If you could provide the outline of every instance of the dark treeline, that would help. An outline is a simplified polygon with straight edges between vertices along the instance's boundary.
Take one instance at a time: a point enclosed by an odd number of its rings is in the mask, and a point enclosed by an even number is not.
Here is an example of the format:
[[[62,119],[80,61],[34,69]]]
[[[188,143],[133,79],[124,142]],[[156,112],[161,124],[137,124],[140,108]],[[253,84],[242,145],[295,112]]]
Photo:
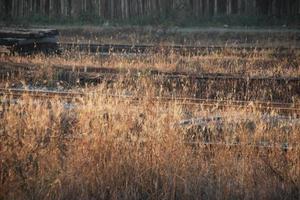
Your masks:
[[[175,13],[181,11],[185,12],[192,16],[199,17],[204,17],[224,15],[239,15],[256,16],[261,15],[281,17],[292,16],[296,16],[300,14],[300,0],[0,0],[0,16],[8,18],[20,18],[35,15],[39,15],[49,17],[69,17],[76,18],[83,14],[89,14],[94,16],[98,16],[104,19],[127,19],[142,16],[168,16],[171,12]]]

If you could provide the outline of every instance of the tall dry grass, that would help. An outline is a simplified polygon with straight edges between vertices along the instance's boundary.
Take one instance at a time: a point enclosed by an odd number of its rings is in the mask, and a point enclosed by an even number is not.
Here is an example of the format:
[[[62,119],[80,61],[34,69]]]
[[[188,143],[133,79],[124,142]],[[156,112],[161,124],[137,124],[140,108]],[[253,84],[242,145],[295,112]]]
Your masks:
[[[170,52],[169,54],[159,53],[151,52],[148,54],[136,54],[128,55],[112,53],[104,56],[97,53],[81,53],[77,51],[75,46],[74,51],[66,52],[60,56],[47,56],[43,55],[23,56],[0,56],[0,62],[7,62],[24,63],[37,64],[49,68],[54,65],[62,65],[71,68],[75,66],[84,68],[89,66],[128,70],[158,70],[164,72],[183,72],[193,74],[214,73],[237,74],[249,76],[273,76],[294,77],[300,75],[300,67],[299,52],[295,51],[288,56],[279,56],[275,51],[271,50],[243,52],[243,51],[225,48],[215,53],[203,55],[181,55],[175,52]]]
[[[300,199],[300,160],[299,156],[300,126],[292,123],[271,128],[267,123],[259,118],[263,114],[256,111],[250,113],[255,119],[255,129],[250,132],[244,123],[231,128],[229,121],[224,124],[227,128],[215,133],[214,123],[210,126],[211,144],[203,144],[202,130],[189,131],[177,125],[180,120],[195,117],[215,115],[221,115],[228,119],[232,116],[248,117],[250,111],[242,109],[207,110],[200,106],[196,108],[180,105],[175,102],[155,101],[149,97],[171,95],[173,91],[161,91],[160,85],[155,85],[147,76],[134,80],[125,78],[109,84],[105,83],[97,88],[98,94],[89,95],[70,104],[58,99],[36,99],[26,96],[20,101],[1,98],[0,117],[0,199]],[[45,67],[35,74],[37,80],[48,80],[52,78],[51,65],[85,66],[91,65],[127,69],[156,69],[164,71],[171,71],[195,73],[239,73],[249,75],[276,76],[299,76],[299,58],[273,58],[270,52],[263,55],[254,54],[243,57],[224,52],[219,54],[200,56],[181,56],[174,54],[168,56],[153,54],[146,57],[140,56],[128,57],[112,54],[107,57],[99,57],[99,55],[69,54],[48,57],[41,55],[25,57],[13,56],[1,57],[1,61],[40,64]],[[136,102],[105,96],[110,93],[143,97]],[[260,147],[260,143],[268,143],[272,148]],[[280,147],[286,144],[290,146],[287,150]],[[213,87],[209,92],[213,92]]]
[[[57,99],[45,101],[24,96],[20,103],[3,104],[1,112],[0,129],[0,199],[300,199],[300,151],[299,147],[300,135],[300,130],[298,126],[294,126],[288,131],[282,127],[269,129],[263,121],[257,121],[255,131],[250,133],[244,126],[240,126],[233,131],[223,130],[221,138],[233,138],[241,144],[248,144],[254,141],[266,140],[273,144],[280,144],[287,142],[299,146],[285,151],[280,148],[260,148],[247,145],[235,146],[211,145],[195,145],[185,139],[186,132],[174,124],[184,118],[210,115],[210,111],[201,109],[195,110],[190,110],[173,102],[164,103],[152,100],[146,96],[136,103],[96,94],[80,99],[80,103],[67,104]],[[220,114],[247,115],[248,111],[228,109],[223,111],[214,111]],[[252,113],[260,117],[261,113]]]

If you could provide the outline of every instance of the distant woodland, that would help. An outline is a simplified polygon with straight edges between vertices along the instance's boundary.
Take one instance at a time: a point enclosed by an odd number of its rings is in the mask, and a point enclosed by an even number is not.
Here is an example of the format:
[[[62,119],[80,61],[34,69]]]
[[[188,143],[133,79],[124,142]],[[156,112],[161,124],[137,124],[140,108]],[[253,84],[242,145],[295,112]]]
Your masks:
[[[84,13],[86,13],[106,19],[128,19],[143,16],[168,16],[171,12],[187,13],[191,16],[198,17],[204,17],[228,15],[265,16],[275,16],[279,18],[289,16],[300,16],[300,0],[0,0],[0,14],[2,18],[23,18],[21,17],[36,15],[50,17],[70,17],[74,18],[78,17]]]

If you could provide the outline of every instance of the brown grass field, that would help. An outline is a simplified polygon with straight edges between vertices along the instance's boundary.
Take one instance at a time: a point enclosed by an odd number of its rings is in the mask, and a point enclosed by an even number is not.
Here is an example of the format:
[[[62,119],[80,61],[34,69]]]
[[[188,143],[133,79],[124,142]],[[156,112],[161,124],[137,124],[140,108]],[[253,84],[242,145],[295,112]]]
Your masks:
[[[300,199],[300,121],[295,116],[287,114],[286,122],[262,120],[266,115],[276,119],[282,117],[275,110],[265,113],[255,106],[247,107],[206,107],[200,104],[196,107],[190,107],[177,101],[153,100],[153,97],[163,97],[164,90],[146,78],[138,81],[134,86],[121,79],[114,82],[108,87],[107,82],[96,85],[80,85],[67,87],[72,91],[87,92],[86,96],[67,101],[59,98],[35,98],[25,94],[20,98],[1,96],[0,119],[0,199],[154,199]],[[41,67],[27,79],[21,75],[14,77],[1,76],[1,87],[28,86],[36,81],[48,87],[54,76],[52,67],[56,65],[68,67],[92,67],[120,69],[127,71],[137,70],[141,73],[151,70],[193,74],[230,74],[251,77],[300,77],[300,61],[298,51],[292,56],[277,57],[270,51],[255,53],[232,52],[225,50],[210,55],[194,56],[182,56],[175,54],[126,55],[112,54],[104,56],[73,51],[57,56],[34,55],[28,56],[1,55],[0,61],[25,64],[35,64]],[[212,120],[201,126],[190,124],[186,126],[179,125],[182,120],[203,117],[208,119],[212,116],[222,116],[222,126]],[[110,97],[111,93],[123,95],[135,95],[141,97],[134,102],[128,99]],[[299,90],[295,90],[292,101],[299,102]],[[214,92],[227,85],[208,88]],[[68,85],[57,81],[54,85]],[[277,93],[283,97],[288,94]]]
[[[62,56],[46,56],[41,54],[32,56],[9,56],[1,55],[0,60],[2,62],[10,62],[19,63],[38,64],[43,66],[47,69],[54,65],[60,65],[72,67],[76,66],[84,68],[86,66],[91,66],[101,68],[107,68],[131,70],[138,70],[142,71],[149,70],[158,70],[162,72],[172,72],[196,74],[211,73],[239,74],[247,76],[257,76],[274,77],[278,76],[283,77],[298,77],[300,73],[299,67],[300,63],[300,52],[297,50],[292,50],[286,55],[277,55],[274,50],[268,50],[244,52],[233,49],[227,49],[224,46],[224,49],[207,55],[181,55],[177,53],[164,54],[162,53],[156,53],[132,55],[126,55],[114,53],[106,55],[100,55],[92,53],[87,53],[77,52],[76,49],[72,51],[64,53]]]

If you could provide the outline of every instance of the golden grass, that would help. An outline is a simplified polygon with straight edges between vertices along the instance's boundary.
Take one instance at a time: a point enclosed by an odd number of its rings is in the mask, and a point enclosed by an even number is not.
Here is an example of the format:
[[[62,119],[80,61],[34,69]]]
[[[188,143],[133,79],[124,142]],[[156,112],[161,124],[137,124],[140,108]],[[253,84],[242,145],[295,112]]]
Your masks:
[[[221,73],[240,74],[250,76],[282,76],[286,77],[293,76],[299,76],[300,72],[300,61],[297,52],[291,57],[284,57],[278,58],[273,56],[274,52],[270,51],[263,51],[259,53],[254,51],[249,53],[241,53],[240,51],[225,49],[223,51],[208,55],[191,56],[184,56],[173,53],[167,55],[152,53],[145,55],[122,55],[112,53],[106,56],[102,56],[97,54],[91,54],[81,53],[74,51],[65,53],[61,56],[51,56],[37,55],[25,57],[15,56],[4,56],[0,57],[0,61],[5,62],[28,63],[39,64],[43,66],[49,67],[53,65],[63,65],[71,67],[78,66],[84,67],[89,66],[113,68],[122,69],[155,70],[171,72],[184,72],[193,74],[210,73]]]
[[[36,99],[26,96],[20,102],[8,104],[2,103],[0,109],[0,199],[300,199],[300,150],[299,146],[300,136],[300,128],[298,124],[279,125],[272,129],[258,117],[264,114],[254,110],[250,111],[242,108],[221,110],[215,109],[207,110],[200,106],[196,108],[180,105],[175,102],[152,101],[151,97],[168,94],[165,90],[158,94],[159,88],[145,77],[130,85],[126,77],[109,85],[104,84],[97,87],[98,94],[89,95],[72,104],[71,109],[59,99],[46,100]],[[98,55],[86,55],[73,52],[59,56],[48,56],[38,55],[25,57],[13,56],[1,57],[1,61],[41,64],[45,68],[36,75],[37,79],[51,79],[51,65],[114,67],[114,68],[171,71],[197,73],[240,73],[251,76],[299,76],[299,57],[281,59],[272,57],[267,51],[264,55],[249,55],[242,57],[225,53],[203,56],[189,56],[185,57],[174,54],[167,56],[152,54],[148,56],[127,57],[113,54],[105,58]],[[237,116],[246,117],[250,114],[255,118],[255,130],[250,133],[245,124],[240,124],[230,129],[230,121],[224,123],[227,128],[216,134],[214,124],[210,126],[211,142],[216,144],[205,145],[192,134],[201,135],[203,130],[198,130],[192,133],[185,128],[177,125],[180,120],[195,117],[217,115],[222,115],[228,120]],[[111,93],[136,95],[143,98],[135,103],[105,96]],[[263,142],[270,144],[272,148],[258,147]],[[285,150],[280,147],[284,144],[289,144],[289,149]]]
[[[1,115],[0,187],[0,199],[7,199],[258,199],[299,199],[300,171],[299,146],[300,134],[299,126],[292,126],[292,130],[288,132],[281,128],[269,129],[263,121],[257,121],[255,132],[249,133],[242,125],[233,131],[222,131],[222,137],[238,138],[239,144],[247,144],[254,141],[266,140],[274,144],[281,144],[287,142],[299,147],[284,151],[280,148],[262,148],[245,145],[240,146],[204,145],[197,146],[186,141],[184,131],[174,125],[178,121],[189,117],[206,116],[212,111],[200,109],[188,111],[183,107],[171,102],[165,103],[150,100],[146,97],[137,104],[101,95],[95,95],[81,99],[81,103],[71,110],[66,109],[63,103],[58,100],[52,100],[47,102],[26,97],[20,103],[10,105]],[[214,112],[224,115],[235,115],[246,116],[248,111],[228,109]],[[252,113],[257,117],[261,113]]]

